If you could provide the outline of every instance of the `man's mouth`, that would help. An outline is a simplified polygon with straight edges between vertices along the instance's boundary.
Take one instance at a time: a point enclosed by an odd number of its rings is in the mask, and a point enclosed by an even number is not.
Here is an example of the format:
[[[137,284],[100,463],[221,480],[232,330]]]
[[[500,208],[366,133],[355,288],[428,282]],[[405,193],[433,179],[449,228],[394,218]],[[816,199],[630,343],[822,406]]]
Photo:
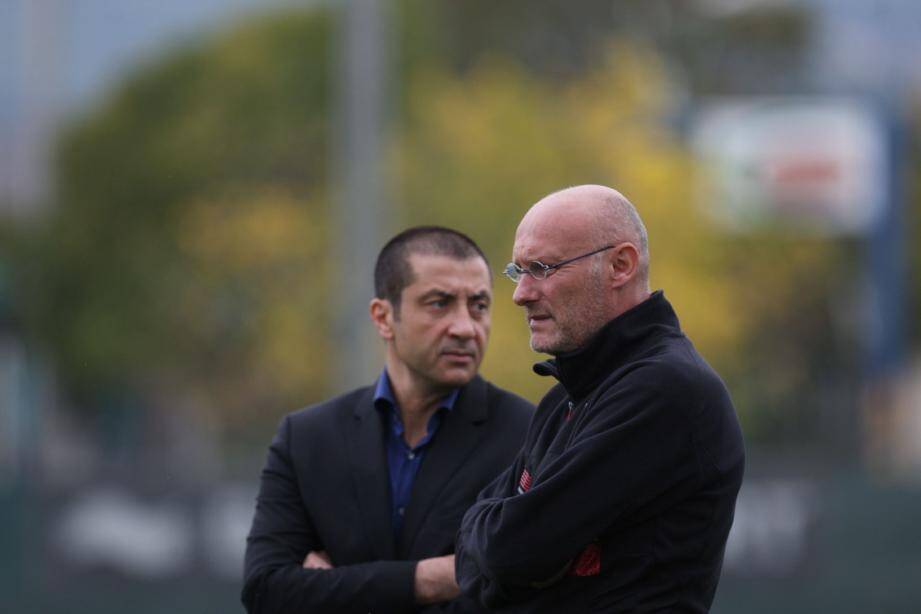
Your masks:
[[[527,323],[532,326],[541,322],[546,321],[552,319],[551,315],[544,313],[533,313],[527,315]]]

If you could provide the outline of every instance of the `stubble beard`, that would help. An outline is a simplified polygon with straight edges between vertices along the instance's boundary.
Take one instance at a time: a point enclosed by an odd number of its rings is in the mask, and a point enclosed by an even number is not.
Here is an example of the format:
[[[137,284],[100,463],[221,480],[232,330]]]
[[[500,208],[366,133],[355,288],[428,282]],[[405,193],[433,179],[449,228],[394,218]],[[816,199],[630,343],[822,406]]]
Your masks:
[[[533,332],[530,339],[530,346],[533,351],[556,356],[574,351],[584,346],[600,327],[586,325],[581,325],[577,327],[560,327],[557,321],[557,329],[551,336],[542,343],[534,338]],[[584,324],[584,320],[578,322]]]
[[[606,304],[603,298],[601,271],[596,261],[592,261],[590,274],[581,292],[583,299],[579,305],[562,311],[558,309],[553,318],[555,330],[550,332],[549,338],[542,343],[536,340],[532,331],[529,343],[531,350],[556,356],[577,350],[586,345],[607,322],[606,314]],[[561,319],[556,319],[558,314]]]

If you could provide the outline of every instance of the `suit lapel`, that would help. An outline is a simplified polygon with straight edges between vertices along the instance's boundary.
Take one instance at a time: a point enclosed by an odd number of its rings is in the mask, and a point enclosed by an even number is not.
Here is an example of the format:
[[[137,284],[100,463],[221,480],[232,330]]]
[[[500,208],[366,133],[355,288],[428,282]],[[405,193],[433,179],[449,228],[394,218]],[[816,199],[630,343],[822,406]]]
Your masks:
[[[478,425],[489,417],[486,402],[486,383],[478,376],[462,389],[452,410],[446,414],[425,456],[414,483],[400,538],[398,552],[407,557],[424,522],[433,504],[445,488],[450,486],[453,476],[462,466],[480,440]]]
[[[349,438],[351,471],[363,519],[363,523],[376,558],[380,560],[390,560],[394,558],[395,548],[391,518],[390,489],[389,475],[385,451],[382,422],[373,403],[373,386],[362,397],[353,412],[351,423],[347,427]]]

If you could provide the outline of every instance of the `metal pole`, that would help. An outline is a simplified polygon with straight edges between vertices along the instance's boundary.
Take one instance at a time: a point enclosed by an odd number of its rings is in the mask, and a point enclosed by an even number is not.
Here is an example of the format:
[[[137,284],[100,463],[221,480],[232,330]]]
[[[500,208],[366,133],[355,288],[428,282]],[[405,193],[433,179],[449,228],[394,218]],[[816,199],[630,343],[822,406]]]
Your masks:
[[[332,283],[338,291],[334,304],[336,343],[339,358],[335,378],[340,389],[371,381],[380,366],[379,344],[368,319],[368,303],[373,294],[373,264],[382,242],[383,228],[389,218],[387,192],[382,167],[385,154],[385,119],[389,68],[387,3],[382,0],[346,0],[341,13],[340,84],[339,152],[337,168],[339,197],[335,203],[334,219],[339,271]]]
[[[904,187],[905,129],[901,122],[901,114],[890,105],[880,105],[887,110],[884,117],[887,133],[888,157],[888,180],[883,196],[884,204],[881,215],[868,237],[867,256],[870,283],[871,315],[868,346],[868,375],[871,382],[899,372],[905,363],[907,330],[905,314],[906,294],[906,261],[904,203],[905,199]]]

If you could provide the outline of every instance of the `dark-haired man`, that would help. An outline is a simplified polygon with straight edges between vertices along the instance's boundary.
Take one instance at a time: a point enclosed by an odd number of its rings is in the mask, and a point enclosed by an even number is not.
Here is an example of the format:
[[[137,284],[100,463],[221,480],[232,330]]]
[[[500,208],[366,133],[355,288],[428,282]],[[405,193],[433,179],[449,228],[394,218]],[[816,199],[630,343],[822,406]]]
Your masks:
[[[262,475],[255,516],[247,543],[242,600],[251,614],[325,612],[365,614],[415,612],[429,606],[434,611],[479,612],[473,600],[460,597],[454,574],[454,539],[460,520],[478,492],[510,463],[521,444],[532,409],[529,403],[486,382],[477,375],[490,330],[491,277],[485,256],[472,240],[459,232],[439,227],[416,227],[396,235],[380,252],[375,270],[375,297],[370,304],[370,317],[386,347],[386,366],[375,384],[286,416],[273,440]]]
[[[512,300],[526,311],[532,349],[555,356],[534,369],[559,381],[540,403],[522,450],[512,467],[493,483],[465,515],[457,542],[457,575],[464,592],[493,608],[514,612],[707,612],[713,599],[743,471],[744,451],[739,425],[726,388],[683,333],[674,310],[661,291],[649,292],[647,231],[631,203],[616,190],[588,184],[553,193],[535,204],[520,221],[507,274],[516,284]]]

